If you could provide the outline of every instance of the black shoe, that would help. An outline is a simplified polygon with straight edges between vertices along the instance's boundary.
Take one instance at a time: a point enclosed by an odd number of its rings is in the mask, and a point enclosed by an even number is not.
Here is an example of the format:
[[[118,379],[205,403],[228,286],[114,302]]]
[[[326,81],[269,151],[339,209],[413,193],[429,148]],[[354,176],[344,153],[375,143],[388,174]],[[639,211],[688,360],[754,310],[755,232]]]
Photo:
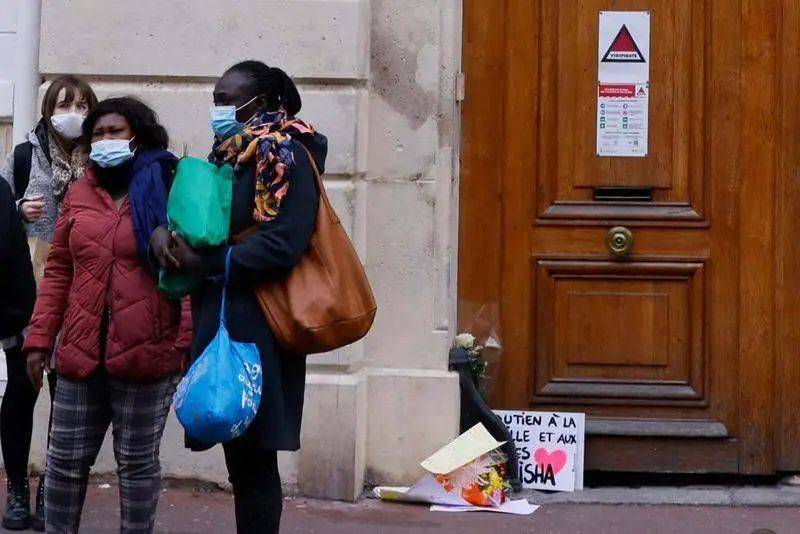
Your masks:
[[[27,480],[23,483],[15,483],[10,480],[8,482],[8,493],[6,509],[2,522],[2,527],[8,530],[25,530],[30,527],[32,520],[30,512],[30,501],[29,488]]]
[[[42,474],[39,481],[36,497],[36,507],[31,527],[34,531],[41,532],[45,532],[45,514],[44,497],[45,479],[44,474]]]

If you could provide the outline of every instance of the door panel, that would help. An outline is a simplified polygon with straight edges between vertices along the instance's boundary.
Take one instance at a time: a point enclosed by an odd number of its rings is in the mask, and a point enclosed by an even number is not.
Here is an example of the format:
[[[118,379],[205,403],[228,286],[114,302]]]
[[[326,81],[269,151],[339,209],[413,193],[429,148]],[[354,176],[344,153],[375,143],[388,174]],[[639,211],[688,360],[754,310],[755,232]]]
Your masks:
[[[706,139],[704,135],[706,34],[708,18],[712,11],[704,0],[676,0],[612,2],[601,0],[578,2],[537,0],[528,7],[539,12],[538,22],[541,41],[535,61],[540,65],[538,87],[540,93],[538,196],[537,215],[544,219],[626,217],[651,219],[703,221],[705,192],[704,159]],[[621,10],[650,10],[652,14],[650,77],[651,81],[649,154],[646,158],[599,158],[595,152],[595,127],[596,121],[598,12],[611,7]],[[640,205],[591,203],[595,186],[626,186],[653,187],[653,201],[644,210]]]
[[[660,400],[665,406],[676,400],[704,400],[704,271],[702,263],[676,263],[634,262],[622,264],[609,262],[544,260],[537,262],[537,316],[534,334],[537,349],[535,402],[557,401],[558,396],[588,400],[598,398],[630,399],[632,405],[642,398],[649,401]]]
[[[776,283],[800,288],[800,266],[790,262],[795,255],[776,254],[776,239],[798,225],[785,216],[776,223],[776,198],[793,166],[785,162],[781,175],[775,162],[788,158],[797,165],[797,152],[776,141],[779,104],[797,110],[796,97],[776,92],[782,63],[799,65],[798,52],[777,46],[781,39],[799,40],[779,29],[800,27],[800,5],[786,0],[558,0],[506,0],[496,3],[464,1],[464,67],[467,83],[462,129],[459,274],[459,323],[470,326],[472,311],[486,304],[498,306],[503,349],[492,401],[497,408],[579,410],[588,413],[587,467],[598,469],[767,473],[782,465],[800,465],[786,431],[775,432],[775,422],[799,419],[774,410],[790,402],[786,384],[774,376],[777,319],[783,333],[790,318],[800,318],[800,309],[775,296]],[[600,158],[595,152],[598,16],[599,10],[647,10],[651,12],[650,123],[649,155],[644,158]],[[652,187],[652,201],[595,201],[594,187]],[[630,227],[636,241],[631,253],[622,259],[611,255],[604,241],[609,228],[620,225]],[[800,377],[800,365],[785,365],[786,370]],[[772,445],[775,435],[781,438],[780,457]],[[486,126],[498,132],[487,144]],[[784,355],[799,343],[779,345]]]

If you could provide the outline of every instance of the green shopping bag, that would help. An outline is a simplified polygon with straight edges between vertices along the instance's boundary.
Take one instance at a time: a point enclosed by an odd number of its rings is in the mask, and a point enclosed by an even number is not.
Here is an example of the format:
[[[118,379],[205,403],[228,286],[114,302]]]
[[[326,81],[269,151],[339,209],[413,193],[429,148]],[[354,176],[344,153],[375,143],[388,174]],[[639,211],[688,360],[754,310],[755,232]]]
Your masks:
[[[215,247],[228,241],[233,178],[233,171],[230,165],[224,165],[219,168],[209,162],[195,158],[185,157],[179,161],[168,200],[167,213],[170,231],[175,231],[194,248]],[[172,298],[178,299],[188,294],[203,281],[200,277],[181,274],[170,274],[163,271],[159,275],[159,288]]]

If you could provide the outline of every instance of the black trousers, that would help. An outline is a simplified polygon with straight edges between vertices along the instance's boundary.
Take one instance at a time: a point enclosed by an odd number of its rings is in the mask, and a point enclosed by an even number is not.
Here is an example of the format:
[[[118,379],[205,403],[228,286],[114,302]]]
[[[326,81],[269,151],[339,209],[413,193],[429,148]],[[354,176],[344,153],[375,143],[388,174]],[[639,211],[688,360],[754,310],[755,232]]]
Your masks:
[[[248,448],[234,441],[224,445],[225,458],[234,495],[237,534],[275,534],[279,533],[282,508],[282,492],[276,452]]]
[[[6,350],[7,384],[0,408],[0,442],[6,471],[9,480],[15,483],[23,483],[28,477],[28,468],[33,426],[33,415],[38,393],[31,383],[26,370],[26,358],[21,354],[20,347]],[[51,372],[48,376],[48,384],[52,400],[54,396],[56,380],[56,374]]]

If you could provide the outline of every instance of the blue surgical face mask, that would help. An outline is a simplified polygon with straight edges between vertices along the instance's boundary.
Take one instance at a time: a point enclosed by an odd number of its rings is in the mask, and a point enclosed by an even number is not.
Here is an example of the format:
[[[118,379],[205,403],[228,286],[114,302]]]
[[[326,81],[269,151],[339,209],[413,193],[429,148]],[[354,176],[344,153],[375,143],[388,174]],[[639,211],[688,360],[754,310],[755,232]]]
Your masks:
[[[133,152],[130,148],[130,144],[135,137],[129,140],[119,140],[115,139],[103,140],[98,141],[91,144],[91,148],[90,159],[99,166],[105,168],[112,168],[121,165],[129,160],[133,157]]]
[[[212,106],[210,109],[210,121],[211,127],[216,136],[221,139],[225,139],[241,132],[246,124],[239,122],[236,118],[236,113],[240,110],[247,106],[258,98],[258,95],[238,108],[234,106]]]

